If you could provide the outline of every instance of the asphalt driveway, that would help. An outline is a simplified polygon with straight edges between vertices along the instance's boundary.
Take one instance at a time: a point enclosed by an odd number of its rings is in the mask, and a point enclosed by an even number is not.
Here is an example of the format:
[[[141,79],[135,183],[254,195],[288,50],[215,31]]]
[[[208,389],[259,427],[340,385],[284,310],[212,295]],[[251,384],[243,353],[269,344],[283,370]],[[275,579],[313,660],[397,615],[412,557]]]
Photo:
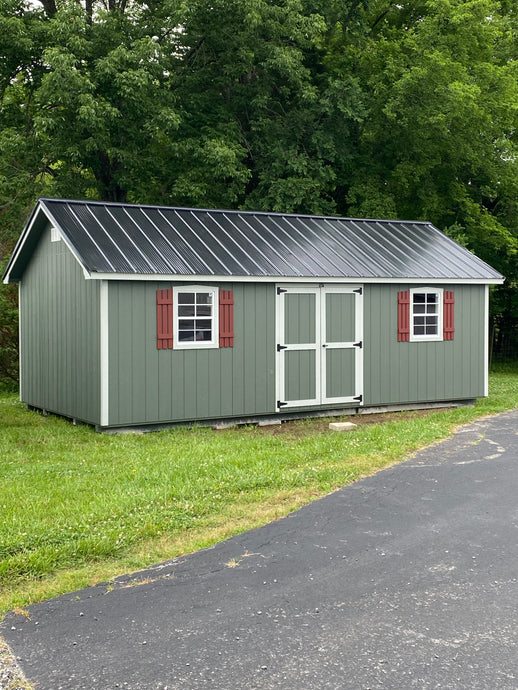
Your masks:
[[[518,410],[465,426],[453,439],[426,449],[408,461],[338,491],[278,521],[205,550],[157,566],[145,572],[119,579],[113,591],[103,584],[30,607],[30,619],[9,613],[0,631],[10,645],[28,679],[37,683],[38,690],[173,689],[213,688],[217,690],[282,688],[288,690],[321,689],[427,688],[518,689]]]

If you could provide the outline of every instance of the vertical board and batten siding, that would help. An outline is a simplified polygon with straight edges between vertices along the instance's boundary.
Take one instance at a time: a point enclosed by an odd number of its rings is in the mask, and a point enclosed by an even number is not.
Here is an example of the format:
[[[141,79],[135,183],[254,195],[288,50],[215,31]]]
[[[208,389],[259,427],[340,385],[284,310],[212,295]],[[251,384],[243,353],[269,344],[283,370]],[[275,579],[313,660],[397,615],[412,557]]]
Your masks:
[[[110,281],[108,303],[109,326],[109,426],[120,426],[135,424],[157,424],[178,421],[274,413],[275,409],[275,291],[273,285],[247,283],[218,285],[222,289],[233,290],[234,304],[234,347],[202,349],[174,349],[157,349],[156,290],[172,288],[176,283]]]
[[[21,399],[26,404],[94,424],[99,422],[100,408],[99,285],[97,281],[86,281],[79,265],[63,241],[51,242],[50,225],[44,231],[23,276],[20,292],[20,325]]]
[[[408,285],[366,285],[364,292],[364,405],[377,405],[470,399],[484,396],[484,372],[486,364],[484,357],[485,318],[484,309],[485,289],[483,285],[458,285],[440,286],[455,293],[455,331],[453,340],[433,342],[397,342],[398,291],[408,290]]]

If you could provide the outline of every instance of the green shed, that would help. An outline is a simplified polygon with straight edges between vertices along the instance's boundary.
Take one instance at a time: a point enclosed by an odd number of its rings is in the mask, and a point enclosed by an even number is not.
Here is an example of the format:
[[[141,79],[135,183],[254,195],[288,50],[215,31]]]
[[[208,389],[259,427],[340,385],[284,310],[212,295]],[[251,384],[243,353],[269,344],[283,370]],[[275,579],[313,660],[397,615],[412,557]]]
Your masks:
[[[503,276],[427,222],[354,219],[237,211],[186,209],[113,203],[40,199],[36,205],[7,266],[3,282],[19,284],[21,400],[29,406],[92,424],[100,431],[215,420],[256,421],[334,411],[357,412],[459,403],[487,395],[489,285],[503,283]]]

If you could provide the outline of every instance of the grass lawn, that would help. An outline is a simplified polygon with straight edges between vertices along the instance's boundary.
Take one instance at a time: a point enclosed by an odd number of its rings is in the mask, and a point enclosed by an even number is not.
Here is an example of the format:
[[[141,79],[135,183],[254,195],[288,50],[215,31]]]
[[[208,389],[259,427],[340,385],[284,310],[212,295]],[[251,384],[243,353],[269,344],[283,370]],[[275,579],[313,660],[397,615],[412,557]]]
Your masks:
[[[0,616],[7,611],[128,572],[209,545],[228,536],[275,519],[320,496],[408,457],[414,451],[450,435],[457,425],[518,406],[518,365],[497,368],[490,376],[490,397],[479,401],[475,407],[430,412],[347,418],[360,424],[352,433],[327,432],[327,424],[318,419],[291,422],[275,429],[248,427],[216,432],[208,428],[176,429],[141,435],[108,436],[54,417],[26,411],[13,394],[0,393]]]

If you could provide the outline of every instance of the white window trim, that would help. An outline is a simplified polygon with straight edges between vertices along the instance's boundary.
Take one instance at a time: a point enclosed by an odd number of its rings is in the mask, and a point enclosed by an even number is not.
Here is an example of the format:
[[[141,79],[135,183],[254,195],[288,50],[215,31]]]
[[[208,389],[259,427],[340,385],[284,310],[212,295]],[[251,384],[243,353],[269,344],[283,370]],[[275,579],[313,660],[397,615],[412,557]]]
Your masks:
[[[443,288],[435,287],[417,287],[410,289],[410,342],[443,341]],[[437,335],[428,335],[430,334],[418,335],[414,335],[414,322],[413,299],[413,295],[416,293],[434,293],[438,295],[438,331]]]
[[[210,349],[219,348],[219,288],[212,286],[194,285],[190,285],[174,286],[173,289],[173,346],[175,350],[184,349]],[[213,297],[212,336],[211,341],[180,341],[179,337],[178,328],[179,317],[178,312],[178,294],[183,292],[201,292],[212,293]]]

